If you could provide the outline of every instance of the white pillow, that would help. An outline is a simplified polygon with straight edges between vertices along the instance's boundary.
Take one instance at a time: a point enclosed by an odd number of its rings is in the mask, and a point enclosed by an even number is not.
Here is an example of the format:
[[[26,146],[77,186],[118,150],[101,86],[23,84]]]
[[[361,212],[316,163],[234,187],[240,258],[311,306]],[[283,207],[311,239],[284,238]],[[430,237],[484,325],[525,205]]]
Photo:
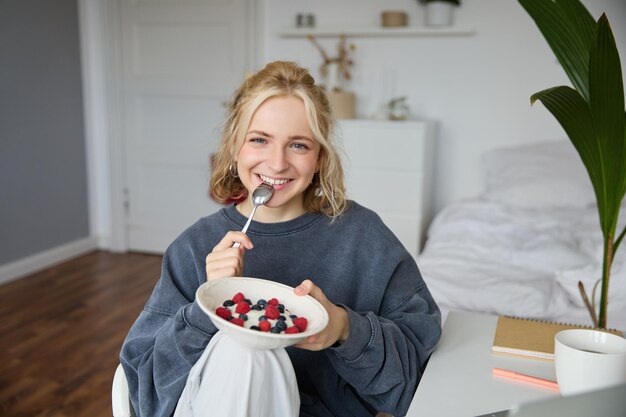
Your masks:
[[[486,153],[483,157],[487,178],[486,199],[511,206],[529,208],[587,207],[594,205],[596,201],[592,185],[583,163],[573,145],[567,140],[557,142],[546,142],[506,148],[495,149]]]

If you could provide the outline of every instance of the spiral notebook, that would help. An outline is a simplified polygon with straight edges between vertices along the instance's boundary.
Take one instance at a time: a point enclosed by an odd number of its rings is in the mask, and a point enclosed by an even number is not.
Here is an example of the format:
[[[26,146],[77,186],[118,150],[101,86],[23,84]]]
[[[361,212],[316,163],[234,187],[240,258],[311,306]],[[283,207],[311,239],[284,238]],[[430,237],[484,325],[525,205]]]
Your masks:
[[[592,327],[521,318],[505,316],[500,316],[497,325],[492,350],[495,353],[550,361],[554,360],[554,337],[556,333],[562,330],[573,329],[591,329]],[[621,335],[621,332],[614,330],[604,330],[614,334]]]

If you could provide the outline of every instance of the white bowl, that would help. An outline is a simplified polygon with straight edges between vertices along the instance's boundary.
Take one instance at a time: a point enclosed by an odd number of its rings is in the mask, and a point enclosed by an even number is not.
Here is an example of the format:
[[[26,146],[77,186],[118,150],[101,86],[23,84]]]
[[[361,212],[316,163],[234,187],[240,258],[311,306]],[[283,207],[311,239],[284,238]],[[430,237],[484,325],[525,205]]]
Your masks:
[[[301,342],[309,336],[316,334],[323,330],[328,324],[328,314],[324,307],[316,300],[309,295],[299,296],[294,293],[292,287],[272,281],[255,278],[243,277],[229,277],[209,281],[201,285],[196,292],[196,298],[203,311],[207,314],[218,329],[235,340],[249,347],[260,349],[268,349],[283,348]],[[244,328],[219,317],[214,311],[226,300],[231,299],[238,291],[254,302],[261,298],[268,300],[272,298],[277,298],[291,314],[306,318],[308,322],[307,328],[303,333],[289,334],[277,334]]]

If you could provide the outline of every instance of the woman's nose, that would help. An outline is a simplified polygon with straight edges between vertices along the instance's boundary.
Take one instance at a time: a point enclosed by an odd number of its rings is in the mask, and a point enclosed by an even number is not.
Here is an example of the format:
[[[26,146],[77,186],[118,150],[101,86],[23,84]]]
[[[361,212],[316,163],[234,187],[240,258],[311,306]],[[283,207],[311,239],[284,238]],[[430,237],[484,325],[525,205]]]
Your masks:
[[[282,171],[288,168],[288,163],[284,149],[280,148],[274,148],[271,153],[269,159],[268,163],[271,169],[278,172]]]

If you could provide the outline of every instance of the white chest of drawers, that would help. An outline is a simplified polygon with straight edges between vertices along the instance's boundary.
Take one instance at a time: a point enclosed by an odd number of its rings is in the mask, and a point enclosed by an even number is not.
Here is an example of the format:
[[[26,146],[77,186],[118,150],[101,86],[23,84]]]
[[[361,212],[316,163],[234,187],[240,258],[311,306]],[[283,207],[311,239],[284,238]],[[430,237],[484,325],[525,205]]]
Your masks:
[[[431,121],[401,121],[339,120],[336,135],[345,153],[344,164],[348,197],[362,205],[375,211],[415,258],[421,250],[425,239],[425,233],[431,214],[431,194],[433,178],[434,141],[435,123]]]

